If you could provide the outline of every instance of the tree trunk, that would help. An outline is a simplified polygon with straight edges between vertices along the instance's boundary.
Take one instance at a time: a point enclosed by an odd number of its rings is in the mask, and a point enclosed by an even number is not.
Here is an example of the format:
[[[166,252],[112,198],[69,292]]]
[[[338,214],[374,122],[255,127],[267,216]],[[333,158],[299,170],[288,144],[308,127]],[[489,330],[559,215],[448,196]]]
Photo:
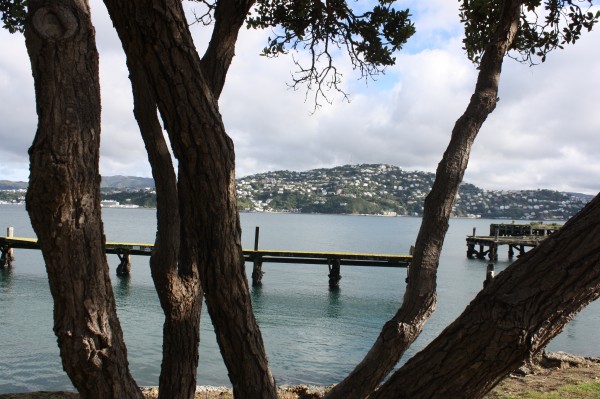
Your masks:
[[[508,0],[505,4],[494,42],[488,46],[482,59],[476,87],[465,112],[457,121],[452,132],[451,140],[437,169],[435,182],[425,201],[423,219],[416,241],[414,254],[409,270],[408,282],[402,306],[392,319],[385,324],[375,343],[363,360],[342,382],[337,385],[326,395],[326,399],[366,398],[393,368],[407,349],[419,335],[426,321],[434,310],[436,303],[436,279],[440,255],[454,201],[466,169],[472,144],[483,123],[496,106],[499,81],[503,59],[511,44],[517,30],[520,11],[520,1]]]
[[[226,74],[216,72],[228,67],[234,47],[226,45],[233,43],[251,2],[219,2],[223,16],[235,16],[240,23],[229,27],[226,23],[214,32],[225,32],[224,36],[214,35],[208,49],[219,50],[201,62],[192,41],[180,2],[173,0],[164,1],[132,2],[121,0],[104,0],[130,62],[143,67],[157,103],[175,155],[179,162],[178,184],[182,234],[187,242],[198,246],[187,253],[197,265],[208,308],[236,398],[276,398],[275,382],[269,370],[261,334],[253,314],[241,246],[241,234],[235,193],[234,158],[233,143],[226,133],[219,113],[217,99]]]
[[[126,349],[117,315],[104,248],[104,239],[100,207],[100,177],[98,169],[100,130],[100,97],[98,76],[98,55],[95,46],[95,37],[87,1],[32,1],[28,3],[29,15],[25,31],[26,43],[31,62],[35,85],[38,119],[38,128],[30,152],[30,180],[27,195],[27,208],[45,260],[54,306],[54,331],[57,337],[64,369],[83,398],[142,398],[142,394],[129,373]]]
[[[194,243],[184,241],[185,236],[179,233],[181,229],[177,180],[168,148],[158,119],[156,101],[150,89],[143,68],[130,58],[128,64],[134,99],[134,111],[147,151],[155,183],[157,195],[157,234],[154,248],[150,261],[152,276],[165,317],[163,332],[163,355],[159,385],[159,399],[193,399],[196,391],[196,380],[200,334],[199,327],[202,298],[197,267],[188,253],[188,248],[195,248]]]
[[[507,374],[517,368],[546,346],[580,310],[600,296],[600,194],[559,230],[498,275],[487,288],[480,292],[463,313],[428,346],[412,358],[400,369],[374,394],[373,399],[394,398],[481,398]]]

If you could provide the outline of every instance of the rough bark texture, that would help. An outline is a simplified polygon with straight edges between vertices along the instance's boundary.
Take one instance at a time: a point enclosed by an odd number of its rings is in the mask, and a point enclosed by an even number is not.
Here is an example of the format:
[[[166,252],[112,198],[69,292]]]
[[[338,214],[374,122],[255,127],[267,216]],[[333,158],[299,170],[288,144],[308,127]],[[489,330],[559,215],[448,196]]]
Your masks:
[[[159,399],[193,399],[195,395],[198,360],[198,348],[200,337],[199,327],[202,296],[197,268],[189,252],[196,246],[185,241],[185,236],[179,233],[181,228],[177,182],[170,154],[158,119],[156,102],[145,75],[143,68],[135,63],[135,59],[130,58],[128,64],[134,99],[134,111],[147,151],[155,183],[157,195],[157,232],[154,249],[150,261],[152,276],[165,317],[163,332],[163,355],[159,385]]]
[[[178,187],[182,237],[198,246],[187,254],[197,264],[204,293],[223,357],[228,370],[236,398],[276,398],[275,382],[269,370],[261,334],[253,314],[241,246],[241,234],[236,202],[233,143],[226,133],[219,113],[217,99],[224,82],[226,69],[231,61],[237,31],[242,24],[251,2],[221,1],[215,16],[220,15],[206,56],[201,62],[193,44],[179,0],[132,2],[121,0],[104,0],[129,59],[136,58],[135,63],[143,67],[170,139],[174,153],[179,162]]]
[[[38,128],[30,153],[30,180],[27,195],[27,208],[45,260],[54,306],[54,331],[57,337],[64,369],[83,398],[142,398],[142,394],[129,373],[126,350],[121,329],[117,318],[108,267],[103,247],[104,238],[100,212],[100,178],[98,170],[100,130],[100,95],[98,77],[98,56],[95,46],[95,37],[87,1],[30,1],[25,35],[34,78],[38,118]]]
[[[427,319],[435,309],[437,269],[442,246],[448,227],[448,222],[458,189],[466,169],[472,144],[483,123],[496,106],[499,81],[503,59],[514,38],[518,24],[520,1],[508,0],[505,5],[494,42],[489,45],[483,56],[475,89],[465,112],[457,121],[452,132],[451,140],[436,171],[436,178],[431,191],[425,200],[423,220],[417,238],[412,262],[409,271],[409,279],[402,306],[393,318],[385,324],[376,342],[363,360],[341,383],[337,385],[326,395],[327,399],[366,398],[395,366],[406,350],[419,335]]]
[[[400,369],[373,395],[373,399],[394,398],[481,398],[490,390],[509,372],[517,368],[548,344],[581,309],[600,296],[600,194],[557,232],[502,272],[479,294],[459,317],[422,351],[413,357]]]
[[[250,9],[255,1],[253,0],[231,1],[226,1],[220,0],[217,4],[214,17],[215,23],[211,40],[204,56],[202,57],[201,64],[207,83],[211,87],[214,97],[218,99],[224,86],[227,73],[235,53],[235,46],[240,28],[243,24]]]

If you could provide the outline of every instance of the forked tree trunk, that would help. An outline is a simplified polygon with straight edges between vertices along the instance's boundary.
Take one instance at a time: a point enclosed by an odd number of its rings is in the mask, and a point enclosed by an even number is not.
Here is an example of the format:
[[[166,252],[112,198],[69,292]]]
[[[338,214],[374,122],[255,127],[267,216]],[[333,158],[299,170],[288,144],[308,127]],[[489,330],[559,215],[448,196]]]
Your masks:
[[[401,368],[373,395],[372,399],[397,398],[457,398],[474,399],[481,398],[507,374],[517,368],[548,344],[580,310],[600,296],[600,194],[559,230],[502,272],[476,297],[460,316],[423,350],[413,357]]]
[[[275,382],[269,370],[261,334],[253,314],[241,246],[241,234],[235,193],[234,158],[233,143],[226,133],[219,113],[217,99],[226,75],[216,72],[228,67],[234,47],[219,44],[234,43],[240,24],[220,25],[225,37],[213,38],[209,47],[217,50],[211,59],[201,62],[192,41],[180,2],[175,0],[138,2],[119,0],[104,0],[131,64],[142,65],[157,103],[175,155],[179,162],[178,185],[180,210],[182,217],[181,231],[187,241],[195,243],[198,249],[188,253],[197,264],[208,308],[233,387],[235,397],[239,399],[276,398]],[[242,22],[250,2],[219,2],[221,15],[241,15]],[[219,52],[221,48],[225,49],[226,57]]]
[[[199,327],[202,297],[197,267],[193,256],[189,256],[190,248],[195,248],[195,243],[185,241],[185,235],[181,233],[181,227],[177,181],[171,157],[158,119],[156,101],[142,67],[130,58],[128,64],[134,99],[134,111],[147,151],[155,183],[157,195],[157,232],[154,249],[150,261],[152,276],[165,317],[163,332],[163,354],[159,384],[159,399],[193,399],[195,395],[200,335]]]
[[[54,331],[57,337],[64,369],[83,398],[142,398],[142,394],[129,373],[126,349],[116,312],[107,262],[103,247],[104,239],[100,208],[100,177],[98,169],[100,130],[100,95],[98,77],[98,56],[95,45],[95,37],[87,1],[32,1],[28,3],[29,13],[25,34],[34,77],[38,119],[38,128],[30,153],[30,180],[27,195],[27,208],[45,260],[54,307]]]
[[[504,57],[511,44],[517,30],[521,2],[516,0],[506,0],[493,42],[487,47],[482,59],[476,87],[465,112],[457,121],[453,129],[450,142],[436,171],[436,177],[431,191],[425,200],[423,220],[416,241],[414,254],[409,270],[408,283],[401,307],[391,320],[386,323],[372,348],[365,357],[347,377],[326,395],[326,399],[366,398],[389,373],[421,332],[426,321],[434,310],[436,303],[436,287],[437,271],[442,246],[448,227],[448,222],[459,186],[467,166],[471,147],[483,123],[496,106],[499,80]]]

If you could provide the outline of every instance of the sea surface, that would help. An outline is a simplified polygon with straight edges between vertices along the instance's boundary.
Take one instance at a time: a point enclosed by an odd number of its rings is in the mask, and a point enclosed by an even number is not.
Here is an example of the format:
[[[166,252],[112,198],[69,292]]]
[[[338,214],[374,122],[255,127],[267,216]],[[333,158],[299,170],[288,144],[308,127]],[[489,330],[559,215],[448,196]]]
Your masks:
[[[401,303],[405,287],[406,269],[374,268],[342,266],[340,290],[329,291],[327,265],[290,265],[265,263],[262,288],[252,288],[253,306],[266,343],[271,369],[279,384],[309,384],[328,385],[338,382],[362,359],[376,338],[384,322],[391,318]],[[0,271],[0,393],[45,390],[73,390],[72,385],[62,369],[52,321],[53,306],[41,253],[35,250],[15,250],[16,260],[13,269]],[[407,254],[414,241],[421,222],[420,218],[325,215],[243,213],[241,217],[243,248],[253,248],[255,227],[260,226],[260,248],[277,250],[340,251]],[[163,315],[149,274],[148,257],[132,257],[132,276],[127,279],[118,278],[115,272],[118,261],[116,255],[108,255],[119,318],[124,331],[132,374],[140,386],[158,385],[161,357]],[[486,271],[486,260],[467,260],[465,238],[476,228],[479,233],[486,235],[493,220],[477,219],[452,219],[441,258],[438,279],[438,307],[419,338],[404,356],[402,363],[427,344],[448,324],[460,314],[482,287]],[[549,346],[549,350],[561,350],[589,356],[600,356],[600,302],[595,302],[582,311]],[[153,243],[155,233],[155,210],[104,208],[103,213],[107,241]],[[230,385],[226,370],[220,357],[210,319],[203,308],[201,327],[200,364],[198,374],[198,385]],[[15,227],[15,237],[34,237],[24,206],[0,205],[0,235],[4,235],[7,226]],[[496,265],[496,272],[503,270],[510,262],[503,250]],[[251,275],[251,265],[247,263],[247,274]]]

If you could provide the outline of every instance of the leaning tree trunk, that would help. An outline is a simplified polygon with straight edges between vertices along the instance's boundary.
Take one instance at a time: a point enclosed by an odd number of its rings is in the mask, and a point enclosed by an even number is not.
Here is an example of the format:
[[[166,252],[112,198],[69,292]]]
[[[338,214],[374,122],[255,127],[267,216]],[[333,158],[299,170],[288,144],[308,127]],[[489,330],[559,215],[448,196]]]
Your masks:
[[[465,112],[457,121],[453,129],[450,142],[436,171],[436,177],[431,191],[425,200],[423,220],[417,237],[413,258],[409,269],[408,282],[402,306],[390,321],[386,323],[373,346],[365,357],[347,377],[326,395],[326,399],[366,398],[393,368],[407,349],[419,335],[426,321],[434,310],[436,303],[436,278],[440,255],[454,201],[467,166],[471,147],[483,123],[496,106],[499,81],[503,59],[510,46],[517,31],[521,2],[516,0],[507,0],[493,42],[487,47],[482,59],[476,87]]]
[[[186,241],[181,229],[177,181],[171,157],[158,119],[156,101],[149,87],[143,68],[130,58],[128,64],[134,99],[134,111],[147,151],[155,183],[157,195],[157,233],[154,247],[150,261],[152,276],[165,317],[163,329],[163,355],[159,385],[159,399],[193,399],[195,395],[200,334],[199,327],[202,298],[197,267],[190,254],[190,248],[195,248],[195,244]]]
[[[600,194],[556,233],[502,272],[478,295],[458,318],[424,349],[412,358],[400,369],[373,395],[372,399],[397,398],[459,398],[472,399],[481,398],[507,374],[517,368],[546,346],[580,310],[600,296]]]
[[[100,129],[100,96],[98,76],[98,55],[95,46],[95,37],[87,1],[42,1],[30,0],[25,35],[34,78],[38,118],[38,128],[30,153],[30,180],[27,195],[27,208],[45,260],[54,307],[54,331],[57,337],[64,369],[83,398],[142,398],[142,394],[129,373],[126,349],[118,319],[103,246],[104,239],[100,208],[100,178],[98,169]]]
[[[135,63],[144,67],[171,142],[174,154],[179,162],[178,185],[182,223],[181,230],[187,241],[197,243],[197,250],[189,253],[197,263],[204,293],[220,347],[233,387],[235,397],[239,399],[276,398],[275,382],[270,372],[261,334],[253,314],[241,246],[241,234],[236,202],[233,143],[226,133],[219,113],[217,100],[225,75],[216,73],[212,67],[228,68],[227,57],[222,58],[223,63],[201,62],[192,41],[180,2],[175,0],[138,2],[119,0],[104,0],[128,57],[135,59]],[[244,17],[250,2],[218,2],[225,11],[238,10]],[[228,27],[223,25],[224,30],[238,28],[241,24]],[[217,84],[211,80],[217,75],[222,76]],[[223,11],[224,17],[231,14]]]

